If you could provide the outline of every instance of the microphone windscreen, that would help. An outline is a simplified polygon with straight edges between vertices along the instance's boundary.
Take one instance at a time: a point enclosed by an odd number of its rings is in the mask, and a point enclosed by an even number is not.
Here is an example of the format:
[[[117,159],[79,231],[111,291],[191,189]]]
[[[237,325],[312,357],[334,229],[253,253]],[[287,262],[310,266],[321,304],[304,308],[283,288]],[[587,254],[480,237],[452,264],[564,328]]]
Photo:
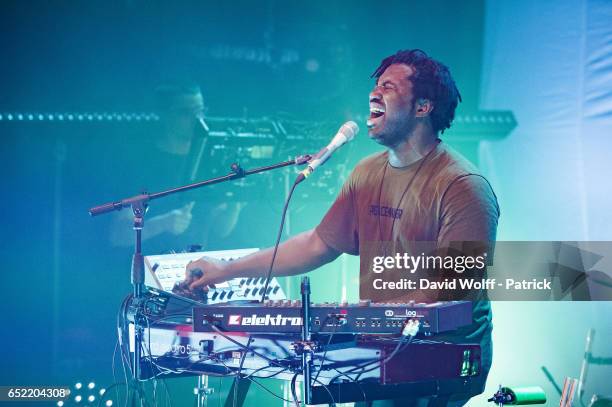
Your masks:
[[[351,141],[359,132],[359,127],[356,122],[352,121],[348,121],[341,127],[340,132],[346,136],[347,140],[347,141]]]

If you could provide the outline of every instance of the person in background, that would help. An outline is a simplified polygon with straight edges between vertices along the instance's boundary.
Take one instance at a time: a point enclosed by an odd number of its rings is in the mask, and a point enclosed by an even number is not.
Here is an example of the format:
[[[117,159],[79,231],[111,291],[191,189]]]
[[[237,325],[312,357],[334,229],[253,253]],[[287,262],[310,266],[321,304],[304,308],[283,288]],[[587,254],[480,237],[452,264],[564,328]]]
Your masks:
[[[139,188],[148,192],[155,192],[213,177],[212,166],[223,164],[210,162],[206,152],[208,128],[204,118],[205,108],[203,96],[199,86],[193,83],[173,82],[156,87],[154,98],[159,120],[152,131],[141,139],[125,141],[128,157],[121,160],[127,167],[123,184],[133,192]],[[181,251],[193,246],[208,247],[212,240],[225,237],[233,230],[242,206],[240,202],[222,202],[209,191],[209,186],[192,191],[173,195],[151,202],[146,218],[142,237],[148,253],[161,253],[169,251]],[[109,240],[114,247],[125,247],[133,245],[133,233],[130,226],[133,216],[129,209],[116,214],[111,226]]]

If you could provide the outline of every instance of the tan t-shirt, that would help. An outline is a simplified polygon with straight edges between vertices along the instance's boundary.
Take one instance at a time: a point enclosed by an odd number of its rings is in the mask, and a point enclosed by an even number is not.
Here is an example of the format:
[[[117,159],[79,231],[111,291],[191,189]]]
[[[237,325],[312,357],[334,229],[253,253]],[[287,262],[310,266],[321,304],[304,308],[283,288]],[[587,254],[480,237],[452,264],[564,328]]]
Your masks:
[[[499,209],[495,195],[488,181],[478,173],[475,167],[464,158],[440,141],[433,151],[426,157],[406,167],[394,168],[388,162],[388,152],[380,153],[367,157],[356,166],[332,206],[315,230],[326,244],[339,251],[356,255],[360,254],[360,268],[361,278],[360,297],[374,300],[388,300],[388,298],[376,298],[376,293],[364,287],[370,287],[372,260],[373,255],[392,255],[413,250],[415,242],[433,242],[443,247],[451,242],[475,241],[484,242],[495,242]],[[490,303],[482,301],[474,306],[474,325],[451,335],[480,341],[484,333],[490,332],[491,326]],[[394,302],[414,299],[418,297],[394,298]]]

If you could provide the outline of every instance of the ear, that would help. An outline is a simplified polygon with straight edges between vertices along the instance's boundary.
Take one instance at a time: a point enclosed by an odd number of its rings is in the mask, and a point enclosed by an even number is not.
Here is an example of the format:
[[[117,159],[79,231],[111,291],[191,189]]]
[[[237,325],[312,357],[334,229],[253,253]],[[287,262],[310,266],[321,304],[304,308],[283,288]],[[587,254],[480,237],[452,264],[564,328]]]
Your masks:
[[[425,117],[429,115],[433,110],[434,107],[432,102],[429,99],[419,98],[416,103],[416,116],[419,117]]]

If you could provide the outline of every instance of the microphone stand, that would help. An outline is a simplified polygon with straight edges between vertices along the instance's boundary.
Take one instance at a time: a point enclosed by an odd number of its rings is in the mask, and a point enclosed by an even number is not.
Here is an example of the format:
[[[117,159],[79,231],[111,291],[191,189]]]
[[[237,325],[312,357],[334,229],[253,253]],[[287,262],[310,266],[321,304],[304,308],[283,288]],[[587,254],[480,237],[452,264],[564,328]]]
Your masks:
[[[311,339],[310,314],[311,309],[310,298],[311,290],[309,278],[306,276],[302,278],[301,289],[302,313],[302,328],[301,337],[302,341],[305,345],[310,344]],[[312,382],[311,373],[311,366],[312,350],[307,346],[305,346],[301,356],[301,358],[304,386],[304,400],[305,404],[311,404],[311,386]]]
[[[142,254],[142,231],[144,227],[144,217],[150,201],[178,193],[185,192],[189,190],[243,178],[255,174],[293,165],[304,165],[311,159],[311,155],[303,155],[290,160],[267,166],[258,167],[250,170],[244,170],[236,163],[231,164],[231,172],[224,176],[214,178],[186,185],[155,193],[148,193],[144,192],[138,195],[89,208],[89,213],[92,217],[118,210],[131,207],[134,215],[133,226],[135,233],[135,243],[131,269],[131,283],[133,287],[132,309],[134,309],[134,321],[135,343],[133,355],[131,359],[132,369],[132,379],[138,384],[141,377],[141,368],[140,363],[142,351],[141,347],[143,330],[140,311],[144,296],[144,258]],[[137,386],[138,394],[140,394],[139,386]]]

